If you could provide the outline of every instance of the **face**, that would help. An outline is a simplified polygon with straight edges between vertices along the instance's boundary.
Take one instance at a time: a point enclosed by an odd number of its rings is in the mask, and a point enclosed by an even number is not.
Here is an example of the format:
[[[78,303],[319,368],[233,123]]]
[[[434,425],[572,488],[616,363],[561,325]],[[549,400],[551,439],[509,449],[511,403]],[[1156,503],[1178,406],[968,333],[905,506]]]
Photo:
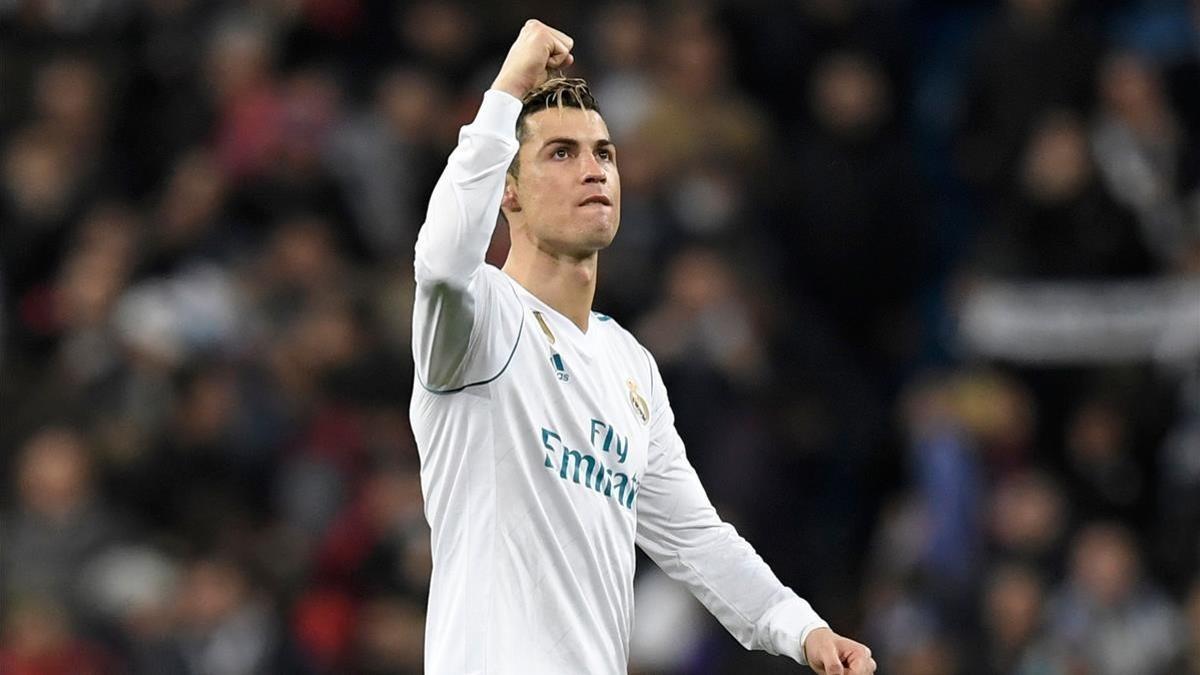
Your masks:
[[[1127,598],[1136,583],[1139,564],[1135,550],[1128,534],[1124,531],[1111,526],[1100,525],[1087,529],[1079,536],[1075,545],[1073,565],[1073,577],[1087,593],[1104,606],[1113,606]]]
[[[510,224],[513,247],[531,245],[551,254],[585,258],[608,246],[618,230],[620,211],[620,183],[616,163],[616,149],[609,139],[607,126],[597,112],[578,109],[553,107],[528,116],[525,121],[526,134],[518,153],[519,173],[517,178],[509,176],[502,205]]]

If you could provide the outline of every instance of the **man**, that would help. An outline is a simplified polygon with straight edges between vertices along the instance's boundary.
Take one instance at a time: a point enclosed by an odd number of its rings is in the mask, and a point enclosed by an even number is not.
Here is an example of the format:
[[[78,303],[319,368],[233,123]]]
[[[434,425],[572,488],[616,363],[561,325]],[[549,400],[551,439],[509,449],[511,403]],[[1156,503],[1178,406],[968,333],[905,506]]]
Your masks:
[[[615,147],[584,81],[549,77],[549,71],[572,64],[572,38],[531,19],[522,29],[472,124],[465,127],[432,196],[415,255],[417,285],[413,341],[416,375],[410,413],[420,452],[427,516],[432,528],[433,569],[426,632],[426,666],[429,673],[625,673],[632,625],[635,542],[670,575],[685,584],[744,646],[789,656],[821,673],[862,675],[876,669],[867,647],[834,634],[808,604],[780,582],[746,542],[716,514],[684,453],[660,374],[651,355],[609,317],[591,311],[599,251],[610,244],[618,228],[621,197]],[[502,271],[483,264],[498,209],[509,223],[512,247]]]

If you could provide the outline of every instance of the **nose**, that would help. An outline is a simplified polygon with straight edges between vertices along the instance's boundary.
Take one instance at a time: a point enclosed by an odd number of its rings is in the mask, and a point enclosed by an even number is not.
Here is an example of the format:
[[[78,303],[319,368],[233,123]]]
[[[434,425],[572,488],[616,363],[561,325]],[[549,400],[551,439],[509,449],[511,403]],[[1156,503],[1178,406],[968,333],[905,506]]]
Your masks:
[[[587,154],[583,161],[584,174],[583,179],[583,184],[600,183],[607,183],[607,176],[601,163],[591,154]]]

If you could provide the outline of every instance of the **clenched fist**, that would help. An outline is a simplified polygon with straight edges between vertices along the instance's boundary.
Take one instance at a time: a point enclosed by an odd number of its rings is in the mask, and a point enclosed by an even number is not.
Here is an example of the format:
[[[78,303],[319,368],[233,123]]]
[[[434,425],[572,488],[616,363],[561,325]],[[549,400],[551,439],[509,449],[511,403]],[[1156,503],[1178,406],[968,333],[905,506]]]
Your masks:
[[[533,19],[525,23],[509,51],[498,75],[491,88],[504,91],[519,99],[546,80],[551,70],[561,68],[573,64],[573,57],[570,52],[573,46],[573,39],[564,33]]]
[[[871,656],[871,650],[864,645],[836,634],[827,628],[818,628],[809,634],[803,646],[809,666],[819,675],[874,675],[877,667],[875,660]]]

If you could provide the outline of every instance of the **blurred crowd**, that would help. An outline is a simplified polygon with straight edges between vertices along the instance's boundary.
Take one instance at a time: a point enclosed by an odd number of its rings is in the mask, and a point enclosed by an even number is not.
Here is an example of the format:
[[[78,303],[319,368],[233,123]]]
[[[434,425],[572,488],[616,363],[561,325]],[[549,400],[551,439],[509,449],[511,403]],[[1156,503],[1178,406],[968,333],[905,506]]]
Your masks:
[[[978,289],[994,282],[1118,284],[1200,279],[1200,3],[1166,0],[582,2],[529,0],[485,6],[450,0],[0,0],[0,671],[6,675],[420,673],[430,552],[409,421],[412,248],[432,185],[523,21],[532,15],[576,37],[576,75],[589,79],[620,152],[624,215],[615,245],[603,254],[596,307],[635,332],[662,364],[682,435],[712,499],[787,582],[844,633],[866,641],[888,675],[1160,675],[1200,672],[1200,356],[1035,362],[980,355],[959,339],[958,313]],[[634,668],[643,673],[795,673],[782,659],[744,652],[717,624],[659,593],[649,566],[639,573],[639,623],[678,637],[635,649]],[[489,260],[503,261],[507,237],[500,227]]]

